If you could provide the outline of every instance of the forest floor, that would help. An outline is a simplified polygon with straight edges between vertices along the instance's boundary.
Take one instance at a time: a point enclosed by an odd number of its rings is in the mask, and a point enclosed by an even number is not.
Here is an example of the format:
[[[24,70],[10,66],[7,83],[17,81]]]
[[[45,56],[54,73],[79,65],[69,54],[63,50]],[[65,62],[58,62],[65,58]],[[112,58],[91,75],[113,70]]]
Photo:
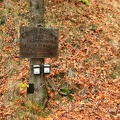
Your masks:
[[[29,26],[29,0],[1,0],[0,3],[0,120],[120,120],[120,0],[89,0],[89,4],[84,3],[83,0],[72,0],[68,3],[67,0],[45,0],[45,27],[58,28],[59,30],[59,56],[57,59],[53,58],[51,59],[49,58],[45,59],[45,63],[51,64],[52,68],[50,74],[46,76],[47,81],[52,84],[47,86],[49,98],[48,105],[44,110],[35,106],[30,103],[26,103],[26,88],[21,90],[21,85],[26,85],[26,83],[29,79],[29,59],[21,59],[19,56],[19,26]],[[65,94],[60,94],[60,91]]]

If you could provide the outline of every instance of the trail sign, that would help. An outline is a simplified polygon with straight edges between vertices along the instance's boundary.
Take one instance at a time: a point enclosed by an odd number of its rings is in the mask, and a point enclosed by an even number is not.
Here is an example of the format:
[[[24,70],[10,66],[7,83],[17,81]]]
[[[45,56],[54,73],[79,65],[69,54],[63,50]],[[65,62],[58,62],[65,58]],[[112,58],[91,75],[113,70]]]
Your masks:
[[[27,58],[47,58],[58,57],[58,29],[51,28],[39,27],[28,27],[22,26],[24,27],[20,27],[20,57]]]

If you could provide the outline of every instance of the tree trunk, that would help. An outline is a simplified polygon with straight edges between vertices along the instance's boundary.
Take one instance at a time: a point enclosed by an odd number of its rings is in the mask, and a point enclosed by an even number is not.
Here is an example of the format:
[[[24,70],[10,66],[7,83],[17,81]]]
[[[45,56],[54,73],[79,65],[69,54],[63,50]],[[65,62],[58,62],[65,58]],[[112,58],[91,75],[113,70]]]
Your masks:
[[[35,27],[36,25],[36,27],[39,26],[44,26],[44,0],[30,0],[30,11],[31,15],[30,22],[31,26]]]
[[[30,61],[30,72],[29,83],[35,84],[34,85],[34,94],[29,94],[28,97],[31,102],[36,105],[44,108],[46,106],[48,97],[47,96],[47,90],[46,86],[43,72],[39,75],[34,75],[33,72],[33,65],[42,65],[43,67],[44,62],[44,58],[31,58]],[[31,12],[30,25],[32,27],[39,27],[44,26],[44,0],[30,0],[30,14]]]

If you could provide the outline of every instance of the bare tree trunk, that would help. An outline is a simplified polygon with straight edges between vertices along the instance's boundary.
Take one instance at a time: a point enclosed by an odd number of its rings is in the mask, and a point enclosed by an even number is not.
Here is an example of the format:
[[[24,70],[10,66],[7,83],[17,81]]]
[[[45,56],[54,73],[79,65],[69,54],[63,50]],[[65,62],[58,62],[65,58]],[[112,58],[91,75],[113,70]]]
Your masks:
[[[30,0],[30,6],[31,20],[31,26],[35,26],[34,27],[39,25],[44,26],[44,0]]]
[[[34,94],[29,94],[28,97],[32,103],[38,106],[40,106],[44,108],[47,103],[47,98],[48,100],[47,94],[47,90],[44,78],[44,76],[43,72],[39,75],[34,75],[33,72],[33,65],[38,65],[36,64],[43,65],[44,63],[44,58],[31,58],[30,61],[30,75],[29,82],[34,84]],[[32,27],[39,27],[44,26],[44,0],[30,0],[30,14],[31,12],[30,25]]]

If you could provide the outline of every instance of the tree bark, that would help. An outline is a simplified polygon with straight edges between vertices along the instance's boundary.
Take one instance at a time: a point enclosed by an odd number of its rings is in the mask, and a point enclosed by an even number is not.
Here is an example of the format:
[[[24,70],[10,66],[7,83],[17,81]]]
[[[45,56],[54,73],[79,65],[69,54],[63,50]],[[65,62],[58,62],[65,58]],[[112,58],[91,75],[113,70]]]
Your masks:
[[[44,26],[44,0],[30,0],[30,9],[31,17],[30,22],[31,26],[35,27],[36,25],[36,27],[39,26]]]
[[[43,72],[39,75],[34,75],[33,72],[33,65],[42,65],[43,67],[44,62],[44,58],[31,58],[30,61],[30,73],[29,82],[34,84],[34,94],[29,94],[28,97],[31,102],[36,105],[44,108],[46,106],[48,97],[47,93],[47,89],[46,86]],[[31,13],[30,22],[30,26],[33,27],[40,27],[42,26],[43,28],[44,24],[44,0],[30,0],[30,15]]]

